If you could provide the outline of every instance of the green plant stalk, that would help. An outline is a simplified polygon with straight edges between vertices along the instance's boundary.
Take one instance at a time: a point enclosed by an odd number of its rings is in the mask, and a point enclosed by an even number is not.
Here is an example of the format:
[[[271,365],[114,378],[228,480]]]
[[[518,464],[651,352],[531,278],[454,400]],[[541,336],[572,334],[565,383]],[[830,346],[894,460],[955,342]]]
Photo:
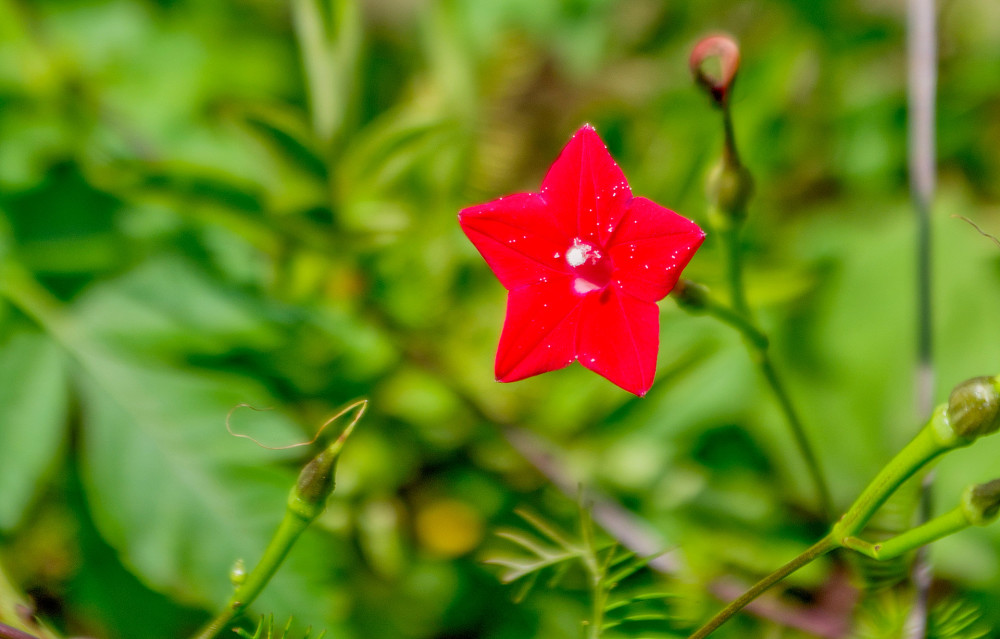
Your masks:
[[[895,558],[937,540],[966,528],[970,525],[963,508],[959,506],[944,514],[935,518],[904,533],[881,542],[875,543],[868,542],[856,537],[848,537],[841,542],[843,546],[877,560],[887,560]]]
[[[294,509],[290,505],[258,564],[248,576],[245,582],[236,589],[226,606],[195,635],[193,639],[210,639],[218,635],[232,620],[245,611],[248,606],[256,599],[281,565],[297,539],[313,520]]]
[[[747,301],[743,275],[743,259],[740,231],[747,212],[747,203],[752,193],[752,179],[740,160],[728,101],[721,105],[724,135],[722,162],[709,190],[709,199],[713,200],[709,215],[709,222],[719,233],[725,257],[725,267],[731,302],[731,311],[742,318],[746,326],[754,326],[753,316]],[[833,512],[831,493],[823,475],[818,458],[809,440],[800,417],[781,378],[778,376],[767,352],[767,340],[765,335],[762,339],[748,339],[748,344],[763,375],[776,398],[791,430],[796,446],[804,460],[818,497],[821,513],[829,518]],[[711,309],[717,317],[741,330],[744,335],[764,335],[759,329],[747,330],[732,321],[728,314],[720,314],[717,309]]]
[[[260,594],[278,569],[301,534],[325,509],[326,502],[335,487],[334,474],[338,459],[344,444],[367,407],[367,400],[361,400],[350,405],[328,420],[329,423],[354,410],[355,416],[339,437],[304,466],[287,500],[285,514],[256,567],[236,589],[226,606],[195,635],[192,639],[210,639],[218,635],[233,619],[244,611]]]
[[[705,624],[688,637],[688,639],[703,639],[727,621],[774,585],[789,575],[818,558],[839,547],[838,543],[831,536],[827,536],[787,563],[759,581],[742,595],[731,602],[714,616]]]
[[[831,493],[822,472],[818,458],[808,437],[801,419],[782,380],[778,375],[767,349],[767,338],[756,326],[754,331],[742,331],[744,335],[760,334],[764,339],[747,339],[747,346],[751,349],[760,370],[777,401],[791,431],[797,447],[805,463],[818,498],[821,513],[828,518],[833,512]],[[754,326],[746,299],[742,273],[742,259],[738,228],[734,227],[725,230],[722,234],[726,246],[727,268],[729,275],[733,309],[735,313],[743,317],[747,325]]]
[[[732,327],[742,334],[755,361],[777,401],[791,430],[797,447],[804,459],[812,482],[816,489],[822,513],[829,517],[833,511],[829,488],[823,476],[818,459],[805,432],[804,426],[785,386],[778,374],[768,353],[769,339],[752,321],[748,312],[741,312],[736,308],[737,300],[743,297],[733,297],[733,306],[727,306],[706,292],[697,294],[694,301],[678,299],[679,304],[689,312],[707,314]],[[742,278],[737,274],[733,284],[742,289]],[[730,256],[729,262],[739,261],[738,251]],[[704,291],[700,285],[687,283],[686,286],[694,286]]]
[[[732,308],[720,305],[716,305],[706,311],[711,315],[720,321],[734,328],[741,333],[744,338],[758,351],[765,351],[768,347],[769,341],[768,337],[755,326],[744,316],[736,312]]]
[[[842,541],[847,538],[856,536],[865,526],[874,514],[897,489],[921,468],[941,454],[967,443],[953,433],[947,419],[946,406],[942,405],[935,410],[927,423],[915,437],[878,473],[848,510],[834,526],[831,532],[835,539]]]
[[[758,365],[767,382],[778,402],[789,426],[797,446],[805,462],[820,503],[821,512],[828,517],[833,513],[833,505],[830,491],[822,472],[819,461],[805,431],[803,424],[786,388],[778,374],[767,351],[763,349],[758,349]]]
[[[733,224],[727,228],[722,229],[720,235],[726,259],[725,263],[727,280],[733,311],[751,321],[752,316],[746,299],[743,275],[742,256],[742,247],[740,239],[740,230],[738,225]]]
[[[581,558],[587,573],[591,596],[592,609],[591,614],[591,624],[587,632],[588,639],[600,639],[605,606],[605,590],[603,586],[604,571],[601,567],[596,552],[592,524],[581,504],[581,530],[583,545],[581,552]]]
[[[817,558],[839,547],[847,547],[874,556],[864,550],[867,543],[855,537],[893,492],[918,470],[936,457],[960,444],[961,440],[951,435],[942,405],[934,414],[918,435],[881,470],[826,537],[780,568],[763,578],[738,598],[734,600],[688,638],[703,639],[775,584]],[[895,539],[899,539],[886,550],[882,547],[875,559],[889,559],[887,552],[901,553],[955,531],[951,518],[943,522],[935,522],[933,526],[925,530],[915,529]],[[967,520],[959,507],[963,525],[968,526]]]

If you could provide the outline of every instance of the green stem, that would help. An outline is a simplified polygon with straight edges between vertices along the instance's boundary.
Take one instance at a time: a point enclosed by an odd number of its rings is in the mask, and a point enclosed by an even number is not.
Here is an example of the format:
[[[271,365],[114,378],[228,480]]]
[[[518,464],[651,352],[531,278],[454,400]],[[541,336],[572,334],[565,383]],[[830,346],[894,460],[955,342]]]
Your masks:
[[[699,308],[688,307],[692,312],[708,314],[740,332],[744,338],[749,341],[756,350],[763,351],[768,348],[769,338],[744,315],[736,311],[730,306],[721,303],[715,298],[710,295],[706,295],[700,300],[702,304]]]
[[[587,573],[591,596],[592,609],[591,614],[591,624],[587,632],[588,639],[600,639],[605,603],[604,597],[603,578],[604,571],[596,554],[592,524],[588,514],[581,509],[581,531],[583,546],[581,553],[581,558]]]
[[[687,639],[703,639],[778,582],[819,557],[835,549],[839,545],[828,535],[798,556],[758,582],[738,598],[734,600],[714,616],[704,625],[691,635]]]
[[[684,309],[695,314],[708,314],[736,329],[742,334],[771,391],[775,396],[791,430],[797,447],[804,459],[812,481],[816,489],[822,514],[826,517],[832,516],[832,500],[818,460],[806,434],[803,424],[786,388],[778,374],[768,353],[769,339],[754,323],[748,310],[742,312],[734,306],[739,303],[746,304],[742,294],[734,294],[732,307],[720,302],[702,285],[688,280],[680,280],[673,294],[676,301]],[[738,266],[730,269],[733,279],[734,291],[742,291],[742,281]],[[729,255],[729,264],[739,261],[738,251]],[[723,235],[730,235],[734,231],[728,230]]]
[[[951,431],[947,421],[946,407],[942,405],[933,413],[931,418],[921,430],[876,476],[832,529],[831,535],[836,539],[840,540],[855,536],[862,530],[874,514],[899,487],[922,467],[941,454],[961,444]]]
[[[735,138],[734,129],[732,121],[731,111],[728,98],[721,108],[722,111],[724,135],[723,160],[733,166],[740,166],[741,164]]]
[[[793,404],[786,388],[778,374],[768,353],[763,349],[758,349],[758,365],[768,384],[776,398],[791,430],[797,446],[804,460],[820,502],[820,509],[824,516],[830,517],[833,512],[831,494],[822,472],[819,460],[810,443],[799,415]]]
[[[312,520],[303,516],[291,508],[288,508],[280,524],[267,547],[262,558],[243,584],[238,587],[225,607],[196,634],[192,639],[210,639],[218,635],[231,621],[245,610],[258,596],[273,576],[302,532],[308,527]]]
[[[720,234],[726,257],[726,266],[727,280],[730,292],[732,308],[737,313],[752,322],[752,318],[745,294],[742,267],[742,249],[740,241],[738,225],[723,230]]]
[[[876,560],[889,560],[900,556],[946,536],[967,528],[970,524],[962,507],[958,507],[946,513],[930,520],[923,524],[890,539],[874,544],[852,536],[842,540],[843,546],[861,553]]]

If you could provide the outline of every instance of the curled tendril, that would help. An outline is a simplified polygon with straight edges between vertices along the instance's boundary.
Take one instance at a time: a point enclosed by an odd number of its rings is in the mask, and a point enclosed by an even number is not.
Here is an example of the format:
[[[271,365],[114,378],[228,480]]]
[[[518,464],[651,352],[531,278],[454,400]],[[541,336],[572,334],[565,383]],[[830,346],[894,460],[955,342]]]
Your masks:
[[[310,445],[316,442],[327,427],[331,424],[350,412],[356,410],[355,414],[341,436],[350,433],[366,411],[368,403],[368,399],[360,399],[349,404],[321,424],[312,439],[305,441],[283,446],[267,446],[251,435],[235,432],[231,426],[231,417],[239,408],[248,408],[255,411],[270,411],[274,408],[258,408],[246,403],[242,403],[235,406],[228,413],[225,422],[228,433],[234,437],[248,439],[260,447],[269,450],[283,450]]]
[[[1000,239],[993,235],[985,231],[970,219],[962,215],[955,214],[950,217],[963,220],[974,228],[979,233],[983,236],[989,239],[1000,249]]]

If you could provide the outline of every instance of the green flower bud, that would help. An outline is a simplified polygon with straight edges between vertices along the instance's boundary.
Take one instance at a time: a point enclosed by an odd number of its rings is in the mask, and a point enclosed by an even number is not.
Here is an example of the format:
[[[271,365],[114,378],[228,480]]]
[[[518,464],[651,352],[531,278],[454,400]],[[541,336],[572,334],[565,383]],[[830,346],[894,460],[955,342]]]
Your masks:
[[[289,497],[288,507],[293,510],[305,519],[312,520],[325,508],[326,501],[335,488],[335,472],[340,450],[332,451],[332,445],[320,453],[306,464],[300,473],[296,484]]]
[[[994,522],[1000,514],[1000,478],[986,483],[970,486],[963,495],[962,502],[962,508],[965,515],[971,525],[984,526]]]
[[[299,475],[298,479],[289,496],[287,505],[288,509],[307,521],[315,519],[324,509],[328,498],[333,492],[335,485],[335,469],[345,442],[366,410],[368,400],[361,400],[349,406],[327,421],[324,427],[350,411],[355,411],[354,417],[337,439],[305,465]]]
[[[710,218],[712,225],[719,229],[724,229],[742,222],[746,217],[748,204],[754,192],[753,178],[748,170],[730,153],[726,153],[709,175],[707,182],[707,196],[714,209]]]
[[[949,424],[956,435],[967,442],[971,442],[980,437],[994,433],[1000,428],[1000,379],[988,377],[978,377],[966,381],[955,387],[949,398],[946,414]]]
[[[704,311],[708,305],[709,295],[708,288],[701,284],[687,279],[681,278],[677,283],[671,293],[678,305],[692,312]]]

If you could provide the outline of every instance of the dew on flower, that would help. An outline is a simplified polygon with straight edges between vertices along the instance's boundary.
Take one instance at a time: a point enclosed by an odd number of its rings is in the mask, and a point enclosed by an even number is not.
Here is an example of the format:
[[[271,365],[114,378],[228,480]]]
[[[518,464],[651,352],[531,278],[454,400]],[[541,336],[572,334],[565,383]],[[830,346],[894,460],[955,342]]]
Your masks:
[[[676,281],[676,273],[684,268],[704,239],[704,233],[694,223],[645,198],[634,198],[623,174],[592,127],[586,126],[577,132],[546,175],[539,192],[518,194],[462,210],[458,217],[462,226],[508,292],[508,308],[496,360],[496,380],[512,382],[578,361],[626,390],[641,396],[649,390],[656,366],[659,324],[656,302],[668,294]],[[568,245],[551,244],[555,238],[567,238],[572,238]],[[517,239],[510,236],[512,227],[523,232]],[[565,274],[552,278],[552,268]],[[643,251],[638,251],[637,241],[643,241]]]

